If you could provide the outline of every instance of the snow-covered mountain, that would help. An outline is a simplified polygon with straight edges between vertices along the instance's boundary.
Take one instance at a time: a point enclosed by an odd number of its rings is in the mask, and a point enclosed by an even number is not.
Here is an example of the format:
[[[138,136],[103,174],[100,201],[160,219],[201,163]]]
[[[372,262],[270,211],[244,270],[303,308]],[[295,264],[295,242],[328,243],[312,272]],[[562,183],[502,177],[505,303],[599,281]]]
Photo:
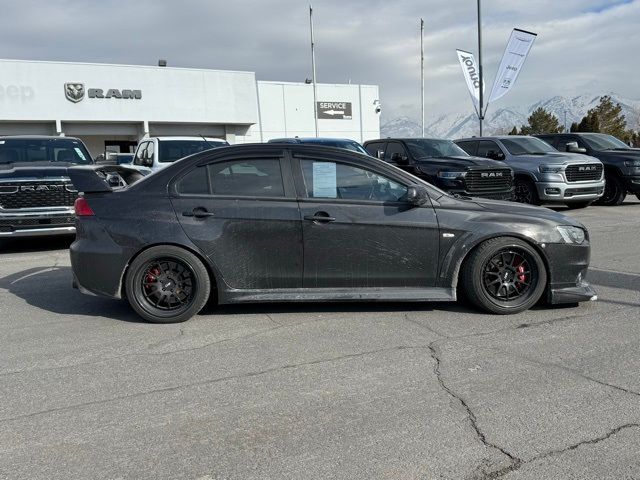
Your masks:
[[[565,112],[567,125],[573,122],[579,122],[589,110],[597,105],[602,95],[598,94],[584,94],[573,97],[554,96],[527,106],[514,106],[499,108],[494,110],[490,107],[487,113],[484,126],[486,135],[501,134],[507,134],[515,126],[520,127],[527,124],[527,119],[535,109],[541,107],[554,114],[563,125],[565,121]],[[427,119],[425,127],[425,136],[454,139],[473,136],[478,134],[478,121],[475,114],[463,114],[454,112]],[[422,135],[420,122],[408,117],[399,117],[384,123],[381,127],[381,137],[413,137]],[[613,101],[622,105],[629,127],[636,129],[640,128],[640,100],[626,98],[614,93],[609,93]]]

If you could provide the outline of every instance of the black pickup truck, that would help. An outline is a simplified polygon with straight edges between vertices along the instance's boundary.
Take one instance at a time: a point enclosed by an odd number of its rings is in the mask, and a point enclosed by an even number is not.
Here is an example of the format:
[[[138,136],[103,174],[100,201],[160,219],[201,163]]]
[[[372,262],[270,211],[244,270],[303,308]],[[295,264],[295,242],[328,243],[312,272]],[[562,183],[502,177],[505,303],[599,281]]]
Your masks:
[[[513,196],[513,170],[501,162],[481,157],[472,157],[450,140],[419,138],[389,138],[365,142],[364,147],[370,155],[386,161],[454,195],[502,200],[511,200]]]
[[[622,204],[628,192],[634,194],[640,199],[640,149],[632,148],[614,136],[597,133],[576,133],[561,134],[542,134],[537,136],[561,151],[585,154],[597,158],[604,164],[605,174],[605,185],[604,194],[597,203],[608,206],[614,206]]]
[[[80,139],[66,137],[25,136],[0,137],[0,240],[10,238],[75,233],[74,202],[79,195],[68,177],[67,168],[74,165],[91,165],[93,161],[86,147]]]

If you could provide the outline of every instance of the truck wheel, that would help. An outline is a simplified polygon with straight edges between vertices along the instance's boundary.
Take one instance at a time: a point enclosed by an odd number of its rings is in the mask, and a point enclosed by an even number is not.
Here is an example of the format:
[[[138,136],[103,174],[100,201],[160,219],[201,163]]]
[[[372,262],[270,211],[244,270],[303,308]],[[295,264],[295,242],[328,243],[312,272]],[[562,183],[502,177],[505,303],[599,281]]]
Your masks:
[[[524,178],[516,178],[515,183],[514,197],[514,201],[522,203],[533,205],[540,205],[540,200],[539,200],[536,188],[534,184],[531,180]]]
[[[605,179],[605,186],[603,196],[596,202],[600,205],[609,206],[617,206],[623,203],[626,196],[625,186],[620,178],[614,174],[606,174]]]
[[[583,201],[581,202],[572,202],[566,203],[566,206],[571,209],[582,209],[587,207],[593,203],[593,201]]]
[[[498,314],[509,314],[518,313],[528,309],[539,301],[545,290],[547,281],[547,273],[544,262],[532,246],[521,240],[509,237],[501,237],[488,240],[475,249],[465,261],[461,273],[461,285],[467,298],[476,306],[491,313]]]
[[[210,295],[211,283],[207,270],[200,260],[190,252],[178,247],[166,245],[153,247],[141,253],[130,265],[125,282],[126,295],[133,309],[146,320],[155,323],[173,323],[184,322],[198,313],[206,303]]]
[[[636,194],[637,199],[640,200],[640,194]]]

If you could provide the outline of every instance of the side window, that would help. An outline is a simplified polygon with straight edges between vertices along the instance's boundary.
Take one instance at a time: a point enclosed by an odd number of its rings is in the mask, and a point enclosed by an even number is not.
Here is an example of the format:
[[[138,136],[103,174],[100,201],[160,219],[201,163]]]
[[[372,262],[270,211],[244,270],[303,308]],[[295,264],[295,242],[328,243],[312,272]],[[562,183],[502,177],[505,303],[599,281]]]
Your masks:
[[[465,141],[463,142],[455,142],[457,145],[470,155],[475,155],[475,151],[477,143],[478,142],[472,141]]]
[[[307,197],[312,198],[339,199],[387,202],[396,202],[401,201],[406,197],[407,187],[374,172],[351,165],[327,161],[301,160],[301,164]]]
[[[502,151],[496,142],[484,140],[478,142],[477,157],[483,157],[488,158],[488,155],[490,152],[499,153]]]
[[[558,150],[563,152],[567,151],[567,143],[578,143],[578,147],[582,148],[586,148],[587,146],[581,138],[576,136],[568,137],[562,136],[557,145],[558,146],[554,145]]]
[[[384,156],[385,161],[393,164],[397,164],[399,162],[393,157],[402,156],[407,156],[407,152],[402,144],[398,142],[388,142],[386,150]]]
[[[206,166],[202,166],[194,169],[181,178],[177,185],[178,193],[189,195],[189,194],[204,195],[210,194],[209,185]]]
[[[384,154],[384,150],[385,144],[384,142],[377,142],[373,143],[369,143],[365,148],[370,156],[377,158],[383,158]]]
[[[538,139],[539,138],[545,142],[556,148],[560,145],[558,144],[563,142],[563,138],[560,138],[555,136],[549,135],[545,135],[547,136],[538,136]]]
[[[143,160],[144,155],[144,151],[145,151],[149,142],[142,142],[137,149],[133,163],[140,166],[144,165]]]
[[[208,169],[212,195],[250,196],[265,197],[285,197],[284,184],[279,159],[244,159],[210,164]]]

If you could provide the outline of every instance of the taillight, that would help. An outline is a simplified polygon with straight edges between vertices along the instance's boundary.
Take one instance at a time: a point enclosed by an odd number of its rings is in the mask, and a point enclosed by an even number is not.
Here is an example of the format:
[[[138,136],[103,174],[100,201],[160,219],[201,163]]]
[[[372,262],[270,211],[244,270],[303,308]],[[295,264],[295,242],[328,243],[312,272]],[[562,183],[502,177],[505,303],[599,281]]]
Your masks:
[[[80,197],[75,200],[74,205],[75,214],[77,217],[86,216],[94,216],[95,214],[84,197]]]

